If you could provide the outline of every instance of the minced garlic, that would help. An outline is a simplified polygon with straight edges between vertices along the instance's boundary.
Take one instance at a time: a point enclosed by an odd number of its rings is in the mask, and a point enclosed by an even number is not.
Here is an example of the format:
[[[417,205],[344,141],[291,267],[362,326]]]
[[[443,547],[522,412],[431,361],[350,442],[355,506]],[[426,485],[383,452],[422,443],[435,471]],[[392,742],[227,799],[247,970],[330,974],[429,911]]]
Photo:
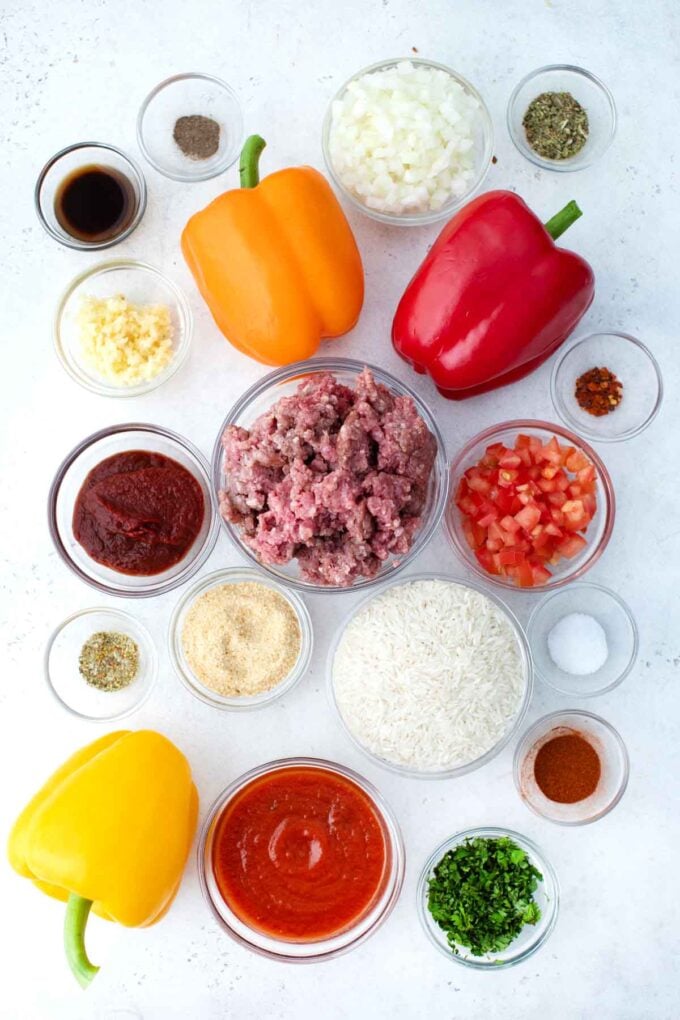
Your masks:
[[[105,380],[124,386],[133,386],[152,379],[166,368],[174,356],[172,340],[173,332],[170,309],[162,304],[139,305],[129,302],[122,294],[106,298],[83,296],[78,313],[78,324],[82,355],[94,371]]]

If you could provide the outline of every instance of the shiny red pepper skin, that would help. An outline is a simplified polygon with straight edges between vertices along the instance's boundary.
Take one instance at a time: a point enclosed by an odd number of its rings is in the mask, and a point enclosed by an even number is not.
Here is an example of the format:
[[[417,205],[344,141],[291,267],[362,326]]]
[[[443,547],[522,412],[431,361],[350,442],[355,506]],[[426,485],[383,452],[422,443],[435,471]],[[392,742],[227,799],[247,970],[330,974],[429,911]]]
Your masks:
[[[429,374],[444,397],[462,399],[506,385],[526,376],[550,356],[570,334],[592,302],[594,294],[594,274],[586,261],[575,253],[557,247],[547,229],[515,193],[493,190],[469,202],[444,228],[405,291],[393,321],[392,338],[396,351],[419,372]]]

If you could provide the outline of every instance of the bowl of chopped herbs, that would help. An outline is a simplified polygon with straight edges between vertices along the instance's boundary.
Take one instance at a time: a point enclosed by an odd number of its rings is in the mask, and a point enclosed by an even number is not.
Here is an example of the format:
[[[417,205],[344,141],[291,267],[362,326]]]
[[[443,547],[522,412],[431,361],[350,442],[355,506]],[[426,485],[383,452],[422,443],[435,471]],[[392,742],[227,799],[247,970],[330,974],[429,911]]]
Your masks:
[[[451,837],[434,851],[424,867],[418,886],[418,908],[425,932],[436,947],[455,962],[478,969],[498,969],[514,965],[526,959],[545,943],[555,925],[558,911],[559,893],[556,875],[540,849],[529,839],[513,831],[490,827],[467,830]]]

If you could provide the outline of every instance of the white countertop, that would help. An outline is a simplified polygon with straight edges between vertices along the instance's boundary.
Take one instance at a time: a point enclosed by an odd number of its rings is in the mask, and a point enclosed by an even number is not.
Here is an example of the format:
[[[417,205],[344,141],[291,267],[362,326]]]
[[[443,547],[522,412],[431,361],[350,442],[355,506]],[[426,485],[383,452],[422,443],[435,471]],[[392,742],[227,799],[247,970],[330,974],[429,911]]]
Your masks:
[[[512,746],[481,771],[451,782],[412,782],[375,767],[350,745],[329,710],[324,689],[324,655],[334,627],[354,602],[353,596],[308,599],[317,635],[313,667],[293,694],[261,713],[222,714],[190,697],[173,674],[166,653],[166,622],[179,593],[126,605],[151,627],[162,655],[156,691],[129,725],[156,727],[176,741],[191,760],[204,812],[227,782],[262,760],[297,754],[325,756],[354,767],[376,783],[400,816],[407,850],[407,879],[395,912],[376,936],[352,954],[322,965],[295,968],[252,956],[219,931],[200,896],[193,853],[178,899],[164,922],[146,931],[127,930],[92,919],[87,942],[102,971],[85,995],[67,971],[61,948],[62,909],[0,864],[3,945],[0,1015],[13,1019],[112,1020],[235,1017],[244,1020],[475,1018],[669,1018],[678,1012],[678,882],[680,734],[677,685],[680,648],[676,591],[680,543],[677,497],[679,250],[677,128],[680,18],[676,1],[594,3],[590,0],[432,0],[427,5],[400,0],[269,0],[166,0],[165,4],[127,0],[5,0],[0,20],[2,172],[3,454],[2,684],[0,688],[1,838],[24,802],[65,756],[106,729],[66,715],[49,696],[43,677],[42,652],[50,629],[75,609],[122,600],[101,598],[67,570],[52,549],[45,521],[46,490],[59,459],[83,436],[114,421],[145,420],[177,429],[209,454],[220,423],[233,402],[264,370],[236,352],[218,334],[179,255],[178,236],[187,216],[237,179],[234,167],[223,178],[194,186],[170,182],[145,166],[150,204],[140,229],[108,255],[144,257],[172,275],[190,294],[196,321],[191,360],[170,383],[145,398],[111,401],[89,394],[67,379],[54,356],[50,325],[56,299],[69,278],[99,258],[63,249],[43,233],[32,208],[32,186],[39,168],[56,149],[87,137],[109,141],[136,155],[135,120],[139,104],[153,84],[177,70],[205,70],[226,78],[241,96],[247,129],[267,137],[262,172],[301,162],[321,166],[320,128],[327,101],[349,73],[382,57],[417,52],[449,64],[474,81],[488,102],[496,126],[496,156],[485,186],[515,188],[544,219],[574,197],[585,212],[567,239],[595,268],[598,293],[578,333],[613,327],[638,335],[658,356],[665,376],[667,404],[651,429],[630,443],[599,446],[617,488],[618,514],[612,543],[589,577],[612,587],[628,601],[640,625],[641,645],[637,668],[621,688],[581,706],[602,714],[620,730],[632,757],[630,786],[618,809],[594,826],[565,830],[533,817],[517,798],[511,776]],[[426,856],[444,837],[476,823],[519,829],[544,847],[560,878],[562,901],[556,930],[541,952],[517,968],[492,975],[471,972],[437,954],[421,932],[414,905],[415,883]],[[451,454],[480,428],[521,415],[552,418],[548,364],[519,385],[462,404],[446,402],[402,364],[390,346],[389,329],[397,298],[438,229],[390,230],[350,211],[366,270],[366,304],[357,329],[323,350],[376,362],[413,384],[437,414]],[[574,175],[541,173],[515,152],[505,129],[505,103],[516,80],[541,63],[580,63],[605,79],[615,95],[621,120],[616,142],[598,165]],[[440,532],[414,567],[464,572]],[[570,703],[538,685],[527,721]],[[221,534],[208,569],[240,562]],[[510,595],[509,601],[525,621],[533,597]]]

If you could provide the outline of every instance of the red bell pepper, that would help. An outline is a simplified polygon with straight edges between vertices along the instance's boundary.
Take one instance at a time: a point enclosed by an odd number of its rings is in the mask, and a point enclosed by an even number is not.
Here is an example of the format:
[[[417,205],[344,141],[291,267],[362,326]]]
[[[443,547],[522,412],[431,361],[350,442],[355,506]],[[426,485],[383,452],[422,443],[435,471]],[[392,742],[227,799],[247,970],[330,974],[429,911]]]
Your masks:
[[[470,202],[445,226],[401,298],[393,323],[392,338],[396,351],[420,373],[428,372],[443,396],[457,400],[482,393],[521,379],[543,363],[567,338],[593,301],[595,276],[587,262],[575,253],[555,247],[554,241],[582,214],[575,202],[571,202],[544,226],[518,195],[505,191],[491,191]]]

